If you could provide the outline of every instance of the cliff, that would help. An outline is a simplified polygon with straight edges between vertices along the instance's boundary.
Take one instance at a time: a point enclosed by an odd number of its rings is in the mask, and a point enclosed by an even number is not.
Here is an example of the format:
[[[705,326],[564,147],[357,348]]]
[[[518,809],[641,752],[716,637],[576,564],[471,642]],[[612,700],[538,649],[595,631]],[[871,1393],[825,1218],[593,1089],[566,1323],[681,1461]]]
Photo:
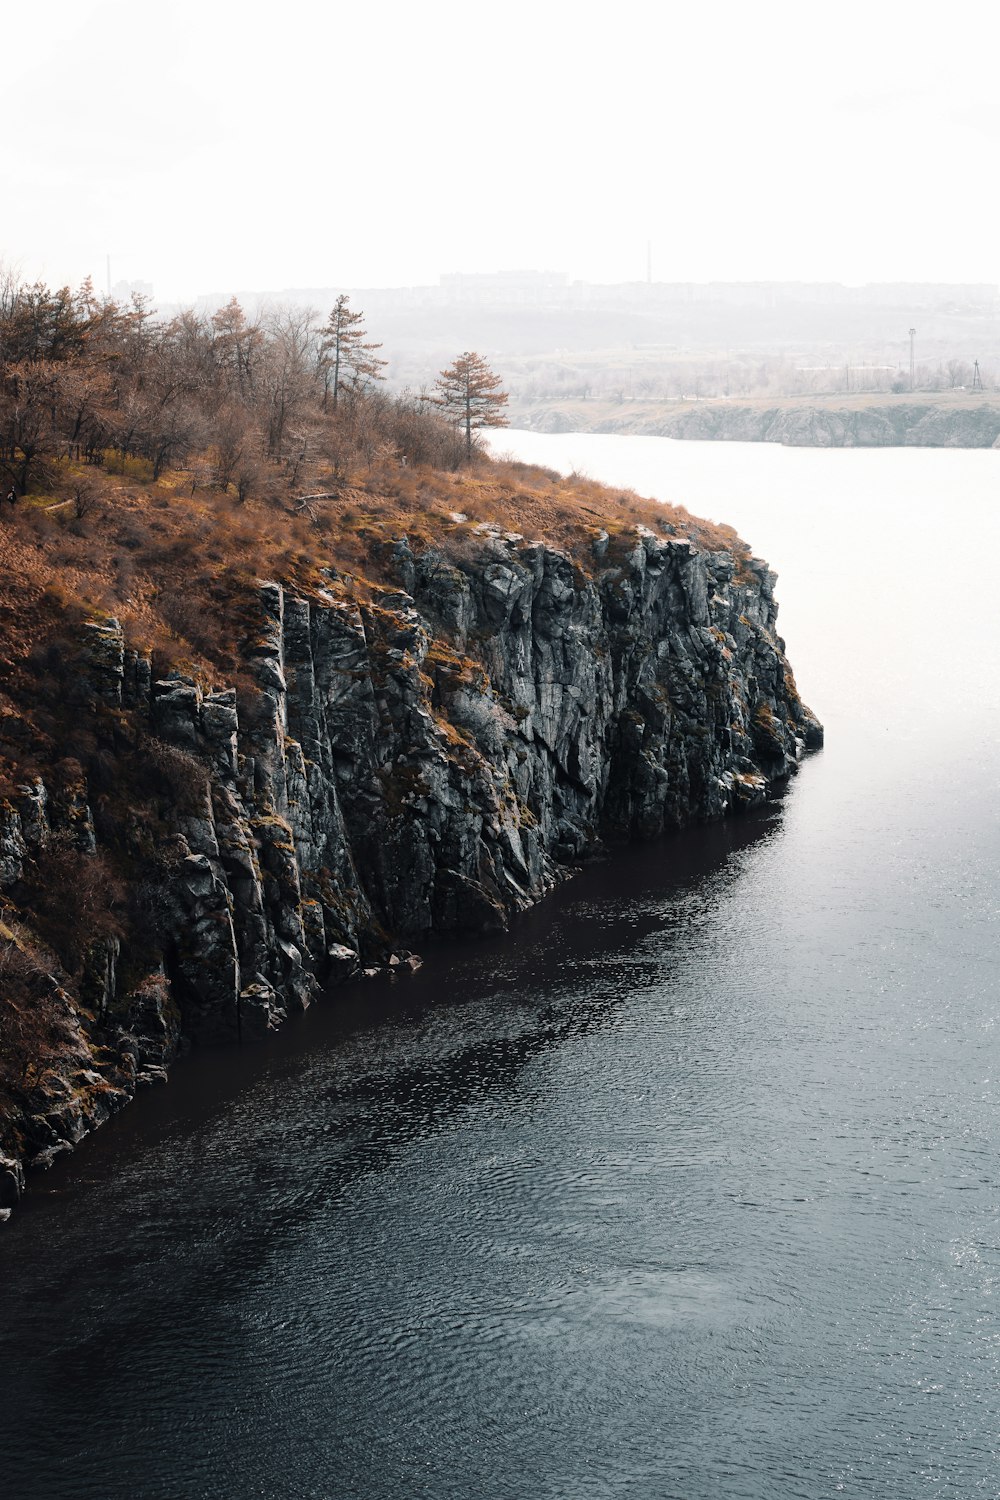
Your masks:
[[[634,402],[613,405],[607,402],[547,403],[519,408],[511,417],[517,426],[551,433],[589,431],[611,434],[652,435],[682,439],[780,443],[791,446],[840,447],[873,447],[896,446],[986,448],[1000,446],[1000,403],[943,395],[939,397],[832,398],[668,403]]]
[[[360,582],[329,564],[310,582],[248,582],[230,616],[240,673],[236,687],[212,687],[181,667],[160,675],[155,655],[131,643],[114,615],[76,624],[59,661],[58,707],[81,750],[16,783],[0,805],[0,972],[6,1003],[0,1106],[0,1205],[8,1210],[24,1187],[24,1168],[47,1164],[155,1080],[184,1045],[260,1038],[338,977],[418,964],[414,950],[431,935],[498,929],[606,842],[642,838],[758,803],[823,733],[798,697],[775,626],[774,576],[741,545],[706,551],[672,525],[582,529],[576,551],[457,515],[447,543],[398,534],[381,544],[381,582]]]

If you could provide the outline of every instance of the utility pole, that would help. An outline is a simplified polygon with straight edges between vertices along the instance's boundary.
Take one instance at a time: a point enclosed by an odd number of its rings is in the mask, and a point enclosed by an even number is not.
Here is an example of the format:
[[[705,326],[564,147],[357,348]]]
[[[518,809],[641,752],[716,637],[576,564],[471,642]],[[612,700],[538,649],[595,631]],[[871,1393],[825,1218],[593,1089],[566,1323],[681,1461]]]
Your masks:
[[[909,328],[910,346],[910,391],[914,391],[915,379],[914,341],[916,332],[915,328]]]

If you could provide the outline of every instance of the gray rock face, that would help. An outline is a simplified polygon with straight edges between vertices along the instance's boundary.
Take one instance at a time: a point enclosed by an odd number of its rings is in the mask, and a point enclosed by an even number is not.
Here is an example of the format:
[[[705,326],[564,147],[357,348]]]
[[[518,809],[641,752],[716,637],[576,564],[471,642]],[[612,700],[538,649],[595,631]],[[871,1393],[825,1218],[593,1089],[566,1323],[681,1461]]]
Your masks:
[[[403,539],[392,552],[399,583],[360,605],[320,591],[307,598],[268,582],[257,591],[257,618],[242,653],[255,689],[238,708],[234,692],[205,693],[191,677],[152,680],[148,662],[125,648],[115,621],[89,632],[83,652],[81,712],[128,712],[140,727],[145,752],[172,787],[168,825],[157,857],[167,873],[152,933],[144,935],[147,976],[136,984],[134,955],[107,940],[90,955],[74,1021],[73,1081],[52,1080],[43,1122],[0,1138],[0,1203],[21,1190],[14,1159],[46,1160],[164,1070],[184,1035],[197,1043],[259,1038],[311,999],[320,983],[383,967],[415,968],[409,949],[433,933],[500,930],[584,856],[607,842],[640,838],[755,804],[822,738],[822,730],[796,693],[775,624],[774,577],[760,561],[700,553],[688,540],[639,530],[597,540],[590,572],[553,547],[480,525],[460,562],[432,550],[416,557]],[[0,811],[0,886],[17,881],[24,861],[47,838],[46,789],[38,782]],[[92,838],[90,813],[78,821]]]

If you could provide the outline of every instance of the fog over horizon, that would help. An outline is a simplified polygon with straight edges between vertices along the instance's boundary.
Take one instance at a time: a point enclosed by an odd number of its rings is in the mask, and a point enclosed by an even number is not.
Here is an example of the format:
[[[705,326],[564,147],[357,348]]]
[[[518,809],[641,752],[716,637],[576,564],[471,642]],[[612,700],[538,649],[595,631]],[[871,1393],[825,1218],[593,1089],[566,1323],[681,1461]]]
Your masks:
[[[110,255],[112,281],[148,281],[159,301],[188,301],[220,290],[435,285],[442,273],[550,267],[576,281],[617,282],[646,279],[648,243],[656,281],[998,282],[991,184],[999,129],[991,94],[996,23],[984,3],[940,15],[891,1],[874,7],[849,0],[831,13],[775,0],[752,8],[727,1],[701,13],[622,0],[611,12],[552,0],[478,13],[454,0],[318,13],[302,1],[241,7],[183,0],[136,9],[122,0],[51,0],[42,15],[17,10],[5,17],[7,53],[18,65],[7,95],[12,140],[0,171],[8,215],[0,259],[23,276],[76,284],[90,273],[103,289]]]

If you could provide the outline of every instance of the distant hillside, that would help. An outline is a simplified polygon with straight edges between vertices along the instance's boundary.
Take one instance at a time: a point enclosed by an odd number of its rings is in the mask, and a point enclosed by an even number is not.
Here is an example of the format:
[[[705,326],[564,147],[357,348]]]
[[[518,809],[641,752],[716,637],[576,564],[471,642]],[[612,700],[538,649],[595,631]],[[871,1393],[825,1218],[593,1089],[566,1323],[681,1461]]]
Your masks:
[[[905,284],[857,287],[799,283],[554,283],[548,277],[500,276],[443,278],[440,286],[352,289],[352,301],[363,307],[389,361],[387,375],[393,387],[419,390],[457,349],[480,349],[501,371],[510,393],[521,401],[725,396],[777,398],[845,390],[885,393],[909,384],[910,328],[915,328],[916,384],[922,390],[946,392],[971,384],[976,360],[988,391],[1000,384],[1000,301],[996,287]],[[338,288],[311,288],[240,294],[245,306],[330,307]],[[228,297],[204,298],[204,311],[221,309]]]
[[[626,401],[523,402],[510,411],[513,424],[541,432],[589,432],[663,436],[685,439],[780,443],[793,446],[842,447],[876,447],[903,446],[985,448],[1000,447],[1000,396],[965,393],[931,395],[789,398],[784,400]]]

